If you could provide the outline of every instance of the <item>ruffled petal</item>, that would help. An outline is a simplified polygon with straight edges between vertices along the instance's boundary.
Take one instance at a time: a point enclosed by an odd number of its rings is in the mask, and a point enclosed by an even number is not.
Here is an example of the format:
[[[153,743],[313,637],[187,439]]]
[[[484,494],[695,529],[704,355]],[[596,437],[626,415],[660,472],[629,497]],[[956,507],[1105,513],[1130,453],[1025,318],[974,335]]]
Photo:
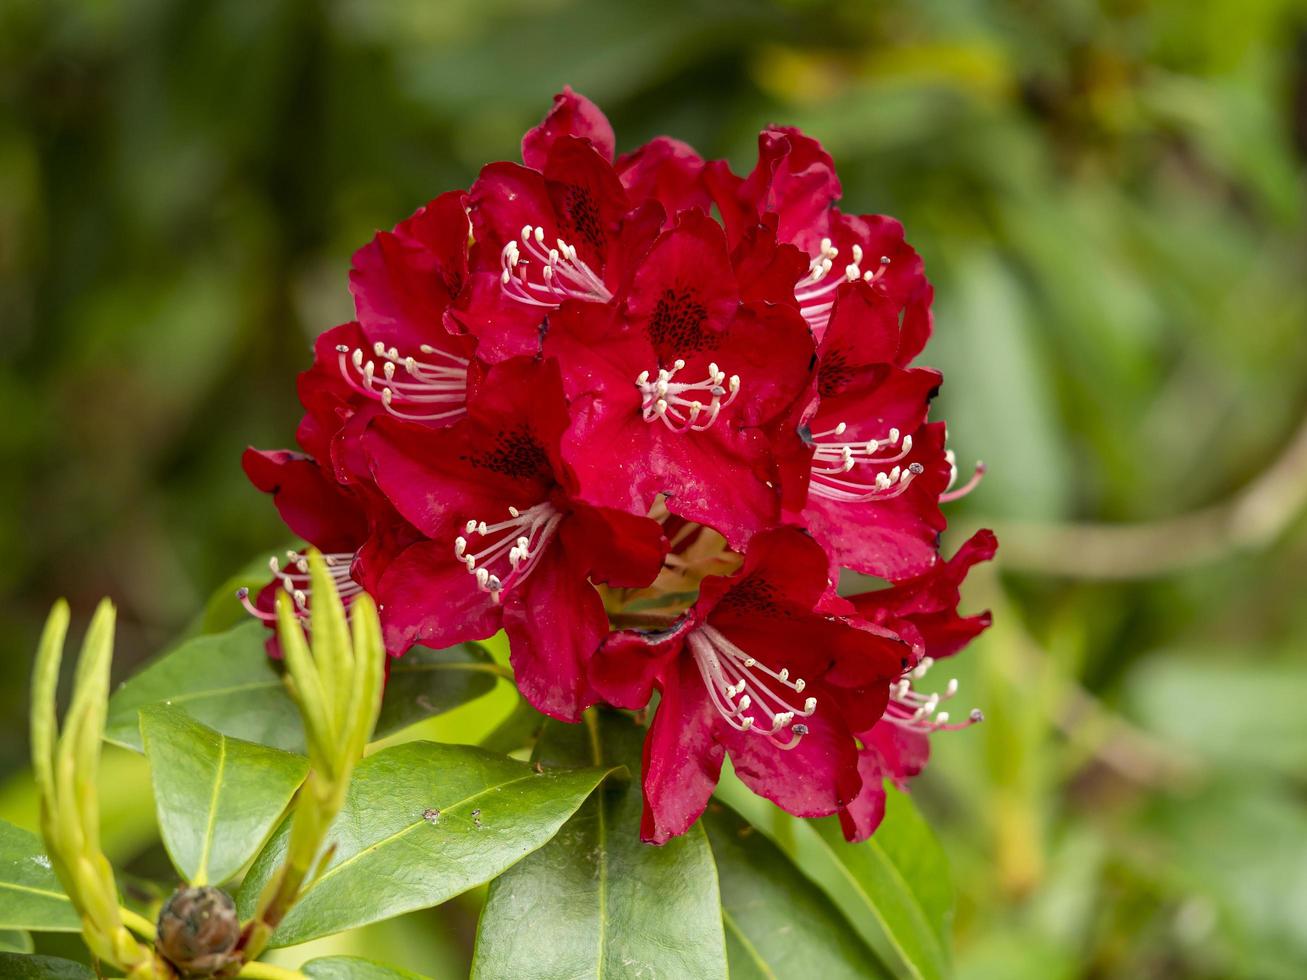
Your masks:
[[[667,542],[660,524],[649,518],[610,508],[588,506],[574,502],[570,518],[560,529],[566,548],[579,568],[595,582],[611,585],[616,588],[642,588],[652,583],[661,569],[667,550]]]
[[[294,533],[325,552],[354,552],[367,536],[367,520],[356,499],[346,490],[325,476],[321,467],[310,457],[289,450],[265,451],[248,448],[242,456],[242,468],[256,488],[273,496],[273,502],[283,520]]]
[[[650,368],[670,366],[677,358],[688,358],[697,352],[714,350],[718,336],[728,324],[740,302],[722,228],[700,211],[683,212],[674,227],[661,235],[634,276],[625,308],[632,323],[645,333],[659,361]]]
[[[467,276],[467,252],[470,227],[466,211],[466,193],[458,191],[442,195],[397,226],[393,232],[379,232],[372,241],[354,254],[349,286],[355,300],[356,314],[369,340],[399,347],[401,353],[417,354],[421,343],[444,347],[447,334],[442,321],[444,312]]]
[[[724,749],[714,736],[717,716],[697,669],[690,658],[682,656],[674,660],[661,680],[661,698],[644,744],[643,787],[645,804],[640,835],[646,842],[661,844],[687,830],[703,812],[720,777]]]
[[[565,85],[563,91],[555,95],[553,105],[543,121],[524,136],[522,142],[522,157],[526,166],[543,171],[551,149],[558,140],[565,137],[574,137],[588,140],[599,155],[611,163],[615,148],[615,136],[611,125],[604,113],[591,101]]]
[[[387,649],[393,657],[400,655],[415,643],[440,648],[493,635],[501,626],[502,608],[476,587],[475,581],[455,555],[451,544],[424,540],[405,549],[389,564],[374,587]]]
[[[643,708],[650,700],[655,684],[664,671],[672,669],[669,662],[683,653],[685,636],[697,623],[692,617],[685,617],[669,629],[656,631],[628,630],[609,632],[589,666],[590,682],[600,697],[616,707],[632,710]]]
[[[510,641],[512,666],[519,691],[537,710],[563,721],[577,722],[584,709],[598,700],[587,679],[588,664],[608,632],[608,619],[599,595],[587,579],[584,568],[567,547],[565,539],[551,542],[546,552],[523,582],[509,591],[504,599],[504,626]]]
[[[807,732],[792,749],[780,750],[765,736],[755,731],[742,732],[724,724],[719,725],[719,737],[729,753],[736,773],[751,790],[798,817],[829,816],[856,797],[860,785],[856,742],[837,713],[822,711],[819,704],[817,712],[805,721]]]
[[[632,201],[657,200],[665,212],[665,228],[673,227],[678,214],[683,210],[696,209],[707,212],[712,204],[703,176],[705,161],[687,143],[660,135],[633,151],[618,158],[615,168]]]
[[[958,615],[957,608],[960,598],[960,585],[974,564],[992,559],[998,545],[992,531],[980,530],[961,546],[953,558],[937,564],[925,573],[896,583],[893,587],[850,597],[850,601],[861,615],[872,621],[888,623],[897,627],[900,622],[907,621],[920,633],[926,655],[936,659],[956,653],[990,625],[991,618],[988,612],[966,617]]]

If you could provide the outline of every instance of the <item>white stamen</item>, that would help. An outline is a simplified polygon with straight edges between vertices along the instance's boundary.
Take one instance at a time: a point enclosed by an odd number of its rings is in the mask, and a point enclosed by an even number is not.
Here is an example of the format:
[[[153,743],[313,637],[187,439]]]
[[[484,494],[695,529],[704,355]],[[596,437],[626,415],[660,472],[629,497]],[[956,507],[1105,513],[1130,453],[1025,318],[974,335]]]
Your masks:
[[[454,555],[474,577],[480,589],[490,594],[493,601],[499,602],[501,593],[521,582],[533,571],[552,538],[564,516],[549,503],[543,502],[523,510],[509,506],[510,519],[489,525],[484,521],[469,520],[464,527],[468,537],[457,537],[454,544]],[[474,534],[484,539],[480,552],[468,553],[470,545],[468,538]]]
[[[276,581],[292,597],[294,614],[302,620],[309,615],[312,597],[307,554],[292,550],[286,552],[286,566],[282,565],[275,555],[269,559],[268,566]],[[363,592],[363,587],[352,579],[351,570],[355,552],[340,552],[323,554],[328,574],[347,612],[354,599]],[[250,601],[247,589],[240,589],[236,595],[249,614],[269,623],[275,622],[276,612],[260,610]]]
[[[834,294],[840,285],[860,279],[873,285],[881,279],[890,263],[888,256],[880,256],[878,269],[863,271],[864,250],[860,244],[854,243],[850,250],[852,261],[832,275],[839,252],[829,239],[821,239],[818,254],[810,259],[809,274],[796,286],[795,293],[801,312],[819,339],[827,326],[834,303]]]
[[[923,657],[918,664],[889,688],[889,701],[884,717],[888,721],[905,729],[926,734],[939,730],[957,730],[982,721],[983,715],[979,709],[973,709],[964,723],[950,723],[950,712],[938,710],[940,704],[951,699],[958,693],[958,683],[956,679],[950,679],[943,692],[926,694],[913,690],[910,677],[919,679],[927,673],[934,662],[931,657]]]
[[[556,242],[557,248],[544,249],[544,227],[527,225],[521,231],[520,242],[510,241],[502,249],[500,281],[505,294],[519,303],[552,310],[568,299],[605,303],[614,297],[603,281],[578,255],[576,248],[560,238]],[[533,261],[539,268],[539,281],[532,280]]]
[[[790,699],[790,692],[797,694],[803,690],[803,680],[789,681],[789,669],[774,671],[746,654],[714,627],[705,623],[689,634],[688,645],[714,705],[727,723],[740,732],[754,732],[766,738],[781,750],[793,749],[809,730],[806,724],[795,724],[795,719],[811,717],[817,709],[817,698],[809,696],[804,700],[801,707]]]
[[[380,372],[383,380],[377,381],[377,360],[366,360],[363,349],[337,345],[338,364],[341,375],[356,391],[375,401],[379,401],[391,415],[411,421],[440,421],[451,420],[466,414],[466,389],[468,360],[424,344],[420,349],[430,360],[418,360],[411,356],[401,356],[396,348],[377,342],[372,347],[373,356],[381,362]]]
[[[696,382],[677,382],[673,380],[676,374],[684,369],[686,362],[678,357],[670,369],[660,369],[652,382],[649,371],[642,371],[635,381],[642,394],[642,416],[647,423],[660,419],[673,432],[705,431],[715,423],[721,410],[731,404],[738,395],[740,384],[738,375],[727,376],[714,362],[708,365],[706,378]]]
[[[811,435],[814,452],[811,465],[810,493],[831,500],[843,503],[856,503],[890,499],[903,493],[911,482],[925,470],[917,461],[904,466],[899,465],[913,450],[913,438],[911,434],[903,435],[897,427],[891,428],[884,439],[853,440],[847,437],[848,424],[842,421],[831,428]],[[852,473],[856,468],[859,472],[845,479],[842,474]]]

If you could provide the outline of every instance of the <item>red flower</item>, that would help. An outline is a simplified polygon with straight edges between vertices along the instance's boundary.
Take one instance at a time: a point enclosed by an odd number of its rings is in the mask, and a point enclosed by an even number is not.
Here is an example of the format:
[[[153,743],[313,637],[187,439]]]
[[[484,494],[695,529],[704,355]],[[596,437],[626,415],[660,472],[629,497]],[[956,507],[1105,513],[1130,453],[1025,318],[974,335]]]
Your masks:
[[[950,725],[909,677],[983,630],[988,618],[957,616],[958,586],[968,567],[993,553],[992,537],[977,536],[949,563],[938,560],[943,504],[961,495],[943,424],[928,417],[940,374],[912,364],[930,336],[932,289],[897,220],[839,212],[840,181],[821,143],[793,129],[773,127],[760,134],[758,163],[745,178],[664,136],[615,158],[614,130],[594,104],[567,88],[522,143],[522,163],[490,163],[469,190],[446,193],[355,253],[350,279],[357,318],[318,337],[313,366],[299,377],[301,454],[247,453],[246,469],[255,485],[271,493],[289,527],[323,550],[346,600],[365,588],[377,597],[388,650],[396,656],[418,641],[439,647],[507,630],[519,689],[543,712],[571,721],[600,697],[634,710],[661,696],[646,744],[644,837],[660,842],[686,829],[706,805],[726,751],[753,790],[802,817],[839,813],[851,837],[871,833],[883,802],[882,778],[907,779],[926,761],[925,732]],[[302,553],[294,551],[250,610],[268,620],[275,588],[290,590],[302,615],[310,607]],[[831,590],[843,567],[889,579],[890,588],[846,602]],[[652,632],[612,632],[633,622],[666,627]]]
[[[250,448],[243,453],[243,469],[256,488],[272,495],[275,506],[290,530],[322,552],[328,569],[346,608],[361,591],[374,589],[399,540],[415,535],[393,512],[383,507],[370,515],[361,494],[339,484],[311,457],[290,451],[262,451]],[[273,576],[252,601],[244,588],[237,595],[249,612],[270,625],[275,622],[275,596],[280,588],[292,596],[295,614],[307,619],[312,601],[306,555],[290,550],[283,560],[273,556],[268,563]],[[274,633],[269,635],[269,651],[280,656]],[[389,650],[395,657],[406,651],[406,646]],[[388,520],[378,522],[375,518],[384,512]]]
[[[721,229],[701,212],[687,211],[675,227],[662,235],[636,273],[623,308],[569,302],[550,318],[544,351],[559,361],[574,417],[563,443],[564,456],[576,471],[582,497],[592,503],[646,514],[658,494],[666,494],[671,512],[720,530],[736,548],[742,548],[752,532],[779,522],[779,496],[773,464],[774,447],[786,438],[774,429],[808,391],[813,350],[810,336],[793,307],[744,302]]]
[[[593,686],[606,700],[620,707],[643,707],[655,686],[662,695],[645,743],[643,838],[659,844],[687,829],[702,812],[717,782],[724,753],[729,752],[737,774],[751,789],[800,817],[828,815],[853,801],[859,789],[854,731],[870,728],[884,709],[888,681],[910,665],[911,647],[890,631],[817,609],[831,607],[826,557],[818,545],[795,528],[782,528],[755,535],[740,571],[733,576],[705,578],[696,605],[671,629],[653,633],[628,631],[610,634],[590,667]]]
[[[651,244],[663,221],[662,207],[653,201],[634,206],[611,163],[611,145],[606,154],[589,139],[557,132],[533,142],[531,156],[540,169],[504,162],[485,166],[470,192],[469,209],[475,243],[472,255],[473,274],[458,303],[455,318],[460,327],[480,339],[484,355],[492,360],[538,351],[545,314],[569,299],[606,304],[620,293],[630,272]]]
[[[936,565],[932,571],[889,588],[852,597],[850,602],[860,615],[913,641],[918,655],[915,667],[890,685],[886,714],[869,730],[858,735],[864,746],[858,757],[862,791],[840,813],[843,830],[848,840],[861,840],[871,835],[883,818],[885,805],[884,779],[889,778],[901,789],[924,768],[929,756],[929,733],[963,728],[982,719],[980,710],[973,710],[965,722],[955,723],[938,707],[956,694],[957,682],[951,679],[942,694],[925,694],[913,689],[913,681],[923,678],[938,659],[955,654],[991,624],[989,612],[967,617],[958,616],[959,588],[971,566],[993,558],[998,544],[991,531],[981,530],[968,540],[951,560]]]
[[[632,588],[647,585],[658,573],[666,548],[659,525],[650,519],[587,504],[575,497],[575,480],[557,450],[568,417],[556,364],[517,357],[489,368],[483,388],[468,404],[468,417],[453,427],[438,430],[377,418],[364,440],[379,487],[426,539],[407,548],[389,565],[376,588],[388,645],[399,647],[419,642],[439,647],[488,636],[503,626],[509,634],[519,689],[541,711],[570,721],[595,700],[585,680],[586,663],[609,629],[603,604],[591,581]]]

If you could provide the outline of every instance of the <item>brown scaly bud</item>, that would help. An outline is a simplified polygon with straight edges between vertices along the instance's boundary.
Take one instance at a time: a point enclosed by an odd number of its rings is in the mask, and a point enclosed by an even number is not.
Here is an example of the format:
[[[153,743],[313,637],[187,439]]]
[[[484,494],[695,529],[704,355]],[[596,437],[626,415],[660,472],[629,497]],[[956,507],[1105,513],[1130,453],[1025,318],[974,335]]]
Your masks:
[[[183,888],[175,891],[162,908],[158,920],[157,950],[185,977],[211,977],[238,958],[232,955],[242,932],[234,901],[222,890],[213,887]]]

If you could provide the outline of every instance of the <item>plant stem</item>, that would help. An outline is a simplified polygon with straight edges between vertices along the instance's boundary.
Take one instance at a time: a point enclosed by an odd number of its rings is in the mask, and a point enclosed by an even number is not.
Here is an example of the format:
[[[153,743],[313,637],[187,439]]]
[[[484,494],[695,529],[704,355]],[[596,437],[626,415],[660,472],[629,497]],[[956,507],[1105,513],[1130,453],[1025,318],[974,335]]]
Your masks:
[[[129,929],[146,939],[152,941],[156,938],[156,927],[154,923],[137,913],[125,907],[120,907],[119,911],[123,922]]]
[[[243,965],[237,976],[254,980],[305,980],[305,975],[299,971],[280,967],[262,962],[251,962]]]
[[[1307,505],[1307,420],[1303,421],[1277,460],[1265,468],[1260,476],[1226,501],[1173,517],[1151,522],[1127,524],[1074,523],[1040,523],[981,519],[971,523],[994,527],[1002,543],[1001,562],[1004,569],[1046,575],[1095,580],[1130,580],[1166,575],[1225,558],[1238,551],[1262,549],[1273,543]]]

